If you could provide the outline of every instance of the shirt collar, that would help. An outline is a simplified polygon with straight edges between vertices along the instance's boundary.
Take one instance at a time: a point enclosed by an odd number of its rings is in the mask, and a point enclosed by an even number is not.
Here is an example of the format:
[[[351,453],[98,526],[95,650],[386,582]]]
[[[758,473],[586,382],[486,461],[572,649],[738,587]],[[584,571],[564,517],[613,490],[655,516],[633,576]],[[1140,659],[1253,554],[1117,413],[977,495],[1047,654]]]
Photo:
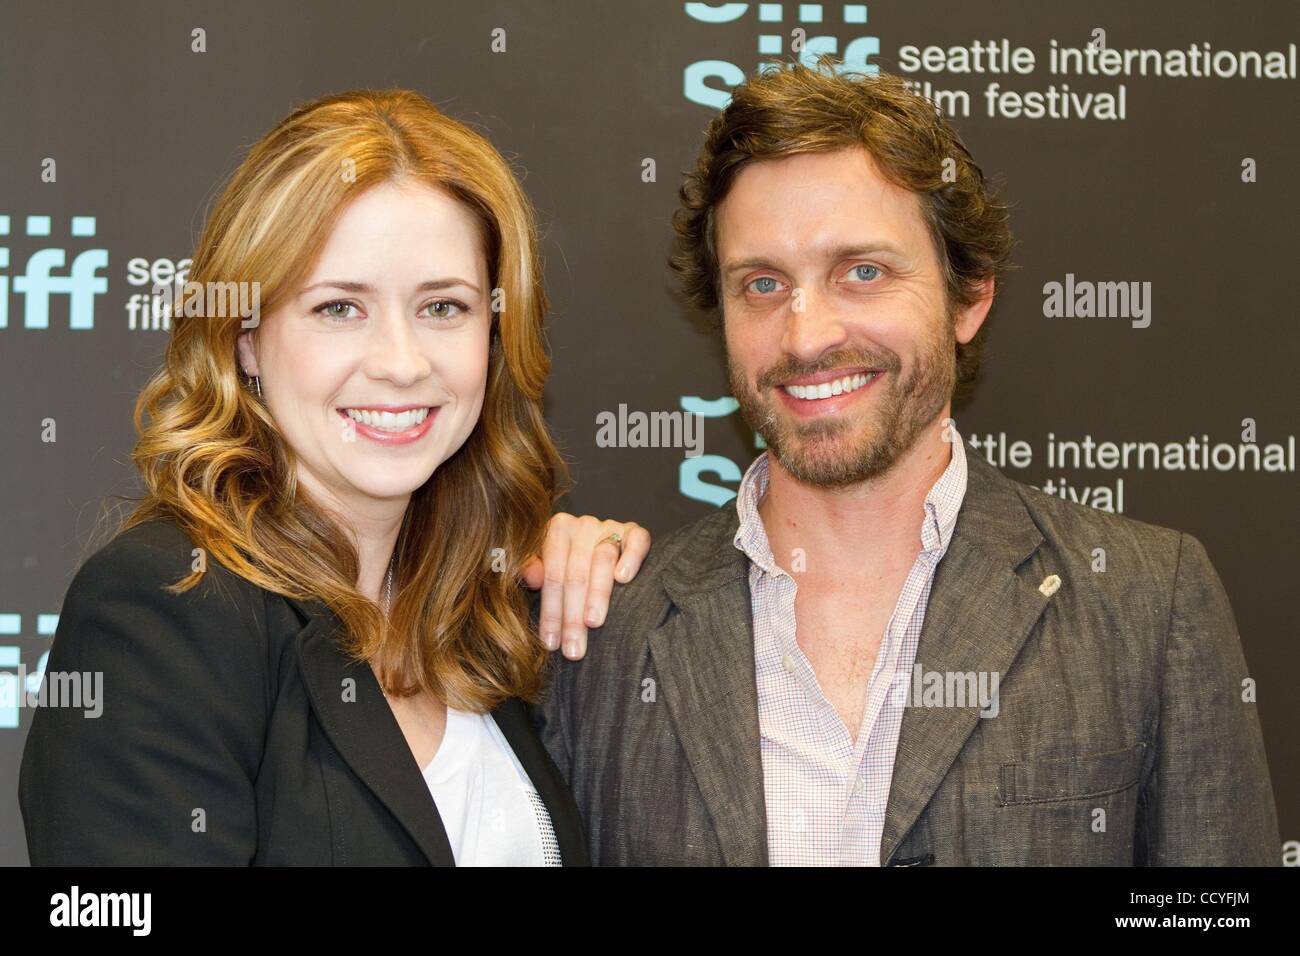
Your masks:
[[[967,468],[963,439],[953,426],[950,462],[924,498],[925,517],[920,530],[922,552],[932,554],[936,562],[944,556],[951,540],[967,486]],[[769,574],[785,573],[776,565],[758,508],[767,490],[769,479],[768,451],[764,451],[747,469],[738,488],[735,505],[740,520],[733,542],[753,563]]]

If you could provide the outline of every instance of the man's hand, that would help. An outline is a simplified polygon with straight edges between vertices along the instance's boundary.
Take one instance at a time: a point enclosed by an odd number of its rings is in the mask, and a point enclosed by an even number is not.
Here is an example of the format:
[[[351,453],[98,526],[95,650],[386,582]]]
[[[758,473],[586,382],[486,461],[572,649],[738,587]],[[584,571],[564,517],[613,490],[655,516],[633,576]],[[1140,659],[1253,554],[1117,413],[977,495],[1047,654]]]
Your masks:
[[[586,653],[587,627],[598,627],[604,623],[614,580],[626,583],[635,577],[651,544],[650,532],[636,524],[558,513],[550,521],[540,557],[534,555],[524,567],[524,580],[528,587],[541,590],[542,597],[540,621],[541,639],[549,650],[559,649],[562,636],[564,656],[572,660],[581,659]],[[622,550],[612,539],[611,535],[621,535]]]

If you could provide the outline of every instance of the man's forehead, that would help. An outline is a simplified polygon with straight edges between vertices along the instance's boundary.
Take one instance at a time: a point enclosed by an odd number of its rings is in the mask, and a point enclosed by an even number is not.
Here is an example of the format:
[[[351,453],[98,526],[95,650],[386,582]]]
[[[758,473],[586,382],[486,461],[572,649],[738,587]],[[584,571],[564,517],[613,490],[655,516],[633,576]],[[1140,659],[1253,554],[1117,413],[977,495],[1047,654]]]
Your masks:
[[[715,216],[715,241],[723,269],[732,261],[791,254],[831,257],[859,248],[912,256],[928,238],[918,195],[885,180],[866,149],[847,149],[831,152],[804,154],[757,162],[741,170]]]

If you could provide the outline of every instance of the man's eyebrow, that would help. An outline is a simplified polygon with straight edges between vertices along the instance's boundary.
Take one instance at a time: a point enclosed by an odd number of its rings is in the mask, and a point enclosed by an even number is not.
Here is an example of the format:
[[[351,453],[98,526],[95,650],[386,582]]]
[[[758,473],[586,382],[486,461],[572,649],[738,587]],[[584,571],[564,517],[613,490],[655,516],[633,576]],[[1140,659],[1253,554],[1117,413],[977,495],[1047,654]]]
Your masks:
[[[864,257],[879,253],[887,253],[903,258],[907,257],[904,251],[892,243],[884,241],[840,246],[828,250],[822,257],[833,262],[842,259]],[[754,268],[781,268],[775,261],[764,257],[750,257],[731,261],[723,267],[722,272],[728,275],[737,271]]]
[[[348,292],[359,293],[373,293],[376,289],[367,283],[345,280],[325,280],[304,288],[297,294],[301,296],[316,289],[325,288],[337,289]],[[416,288],[416,292],[434,291],[461,286],[471,290],[477,294],[481,294],[478,286],[466,280],[454,277],[449,277],[441,279],[425,281]]]

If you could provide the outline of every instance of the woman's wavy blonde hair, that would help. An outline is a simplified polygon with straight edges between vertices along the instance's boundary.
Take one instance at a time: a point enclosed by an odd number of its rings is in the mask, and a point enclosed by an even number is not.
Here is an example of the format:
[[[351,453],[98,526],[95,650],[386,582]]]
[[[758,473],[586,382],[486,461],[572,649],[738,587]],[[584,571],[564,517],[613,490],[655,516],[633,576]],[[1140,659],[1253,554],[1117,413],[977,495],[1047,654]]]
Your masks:
[[[188,282],[260,282],[262,312],[269,314],[304,282],[345,206],[373,185],[408,177],[448,192],[472,211],[480,224],[491,286],[503,292],[505,309],[493,315],[485,400],[479,421],[467,440],[412,497],[400,530],[391,628],[379,607],[356,589],[360,561],[349,536],[296,481],[295,460],[267,409],[245,385],[235,352],[242,318],[175,317],[164,365],[141,392],[133,416],[139,437],[132,456],[148,491],[121,530],[160,516],[176,520],[208,555],[251,583],[292,598],[320,600],[340,618],[346,630],[345,649],[357,660],[380,661],[387,691],[407,696],[423,689],[456,708],[486,711],[508,697],[536,700],[546,653],[533,635],[520,583],[522,563],[539,549],[565,470],[545,426],[540,402],[550,366],[541,331],[547,307],[539,260],[533,209],[506,160],[479,134],[445,115],[421,94],[406,90],[357,90],[317,99],[296,109],[253,147],[223,190],[200,236]],[[186,592],[203,578],[197,571],[168,587],[174,593]]]

